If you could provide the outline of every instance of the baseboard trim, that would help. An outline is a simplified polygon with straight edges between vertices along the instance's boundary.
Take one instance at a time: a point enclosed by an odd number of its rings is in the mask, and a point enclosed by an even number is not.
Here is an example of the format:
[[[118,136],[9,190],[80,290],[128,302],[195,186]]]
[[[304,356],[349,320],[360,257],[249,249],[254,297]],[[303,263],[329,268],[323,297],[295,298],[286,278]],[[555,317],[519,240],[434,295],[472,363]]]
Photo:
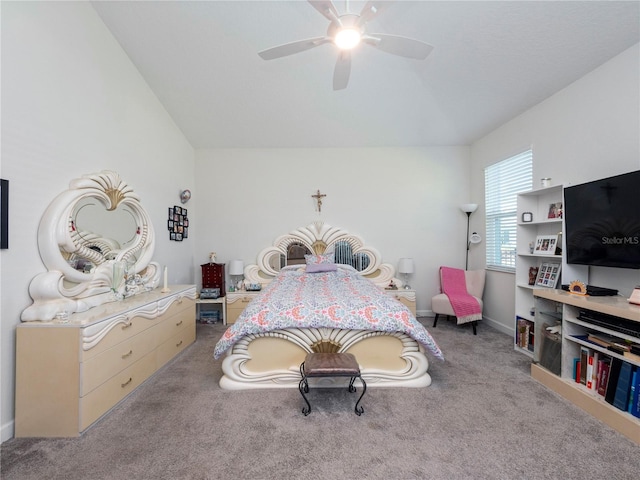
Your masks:
[[[11,421],[3,425],[0,429],[0,443],[2,443],[11,439],[14,437],[15,428],[15,424],[14,420],[11,420]]]
[[[515,335],[515,331],[513,327],[508,327],[501,323],[495,320],[488,317],[483,316],[482,321],[484,324],[489,326],[494,329],[499,331],[502,333],[509,335],[513,337]],[[434,318],[435,314],[430,310],[420,310],[416,312],[416,317],[427,317]]]

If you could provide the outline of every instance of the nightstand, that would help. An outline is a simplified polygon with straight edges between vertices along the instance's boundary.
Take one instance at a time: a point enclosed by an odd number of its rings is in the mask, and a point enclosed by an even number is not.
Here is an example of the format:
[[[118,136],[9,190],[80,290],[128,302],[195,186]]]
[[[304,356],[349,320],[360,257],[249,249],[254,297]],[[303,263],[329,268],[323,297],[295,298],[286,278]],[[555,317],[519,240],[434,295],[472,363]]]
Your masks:
[[[219,297],[215,299],[206,299],[196,298],[196,320],[200,321],[201,319],[202,304],[216,304],[221,305],[221,317],[223,325],[227,324],[226,302],[224,297]]]
[[[385,293],[392,296],[408,307],[412,314],[416,317],[416,294],[415,290],[409,289],[399,289],[395,290],[385,289]]]
[[[234,292],[227,292],[226,297],[226,314],[225,316],[227,324],[234,324],[239,316],[249,303],[252,300],[261,292],[257,291],[236,291]]]

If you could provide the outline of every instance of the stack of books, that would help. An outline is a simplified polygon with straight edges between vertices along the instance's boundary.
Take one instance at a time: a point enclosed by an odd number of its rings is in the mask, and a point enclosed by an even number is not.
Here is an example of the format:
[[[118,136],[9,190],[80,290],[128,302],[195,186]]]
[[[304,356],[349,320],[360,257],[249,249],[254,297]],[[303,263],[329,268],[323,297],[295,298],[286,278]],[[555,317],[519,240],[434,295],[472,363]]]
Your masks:
[[[581,346],[579,358],[574,359],[574,378],[576,382],[584,385],[586,389],[594,394],[602,396],[606,402],[621,410],[640,418],[640,367],[625,360],[627,359],[640,364],[640,346],[622,339],[600,333],[594,333],[575,337],[592,343],[623,356],[624,360],[616,356],[610,356],[603,352],[585,346]]]

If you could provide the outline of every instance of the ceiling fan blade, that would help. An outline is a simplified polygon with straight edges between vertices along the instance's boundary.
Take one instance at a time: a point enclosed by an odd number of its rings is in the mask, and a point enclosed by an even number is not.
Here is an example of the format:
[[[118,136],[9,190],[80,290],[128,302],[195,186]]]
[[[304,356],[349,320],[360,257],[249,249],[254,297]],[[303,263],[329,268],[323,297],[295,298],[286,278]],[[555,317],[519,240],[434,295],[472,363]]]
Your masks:
[[[376,17],[377,17],[380,12],[394,2],[392,1],[372,1],[374,0],[368,2],[363,8],[360,14],[360,18],[357,23],[361,26]]]
[[[299,53],[323,44],[331,42],[331,38],[327,37],[317,37],[303,40],[285,44],[267,49],[260,52],[257,54],[265,60],[270,60]]]
[[[363,38],[363,41],[385,52],[409,58],[424,60],[433,50],[433,46],[418,40],[400,36],[384,34],[370,34]]]
[[[324,16],[329,20],[333,22],[339,17],[339,15],[331,0],[308,0],[308,4],[309,3]]]
[[[347,87],[350,75],[351,67],[351,55],[350,51],[340,51],[337,62],[335,67],[333,81],[333,90],[339,90],[344,89]]]

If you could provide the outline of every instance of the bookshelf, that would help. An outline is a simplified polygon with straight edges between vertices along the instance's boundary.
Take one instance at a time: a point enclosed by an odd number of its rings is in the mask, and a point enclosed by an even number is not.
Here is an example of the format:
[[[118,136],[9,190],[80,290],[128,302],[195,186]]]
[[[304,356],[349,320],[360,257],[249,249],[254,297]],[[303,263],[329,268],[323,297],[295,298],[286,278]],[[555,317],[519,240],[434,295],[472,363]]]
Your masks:
[[[638,444],[640,444],[640,419],[629,413],[613,406],[595,389],[591,390],[574,379],[574,359],[579,358],[581,348],[586,347],[602,356],[620,360],[630,365],[640,372],[640,361],[590,342],[584,337],[589,333],[613,336],[628,343],[640,346],[640,338],[607,328],[580,317],[580,309],[609,315],[637,323],[637,329],[640,329],[640,306],[629,304],[625,298],[620,296],[606,297],[595,297],[576,295],[560,290],[540,288],[533,290],[537,318],[536,325],[536,337],[543,340],[535,344],[531,374],[535,379]],[[549,336],[544,331],[544,324],[556,320],[561,317],[562,333],[552,340],[552,345],[559,344],[559,363],[556,367],[553,347],[550,351],[545,349]]]
[[[535,326],[536,321],[533,292],[537,282],[530,283],[530,269],[540,270],[543,264],[552,265],[558,265],[554,286],[545,288],[560,288],[560,280],[562,260],[562,255],[556,255],[554,251],[531,251],[531,245],[535,250],[537,237],[544,237],[557,236],[557,244],[561,245],[561,233],[563,229],[563,218],[559,211],[554,218],[549,218],[551,205],[561,204],[563,200],[563,185],[554,186],[521,193],[517,198],[516,256],[515,261],[516,268],[515,317],[515,336],[514,347],[517,351],[533,357],[534,353],[530,346],[522,342],[521,330],[523,325],[528,325],[532,332],[530,340],[535,348],[535,337],[538,330]]]

